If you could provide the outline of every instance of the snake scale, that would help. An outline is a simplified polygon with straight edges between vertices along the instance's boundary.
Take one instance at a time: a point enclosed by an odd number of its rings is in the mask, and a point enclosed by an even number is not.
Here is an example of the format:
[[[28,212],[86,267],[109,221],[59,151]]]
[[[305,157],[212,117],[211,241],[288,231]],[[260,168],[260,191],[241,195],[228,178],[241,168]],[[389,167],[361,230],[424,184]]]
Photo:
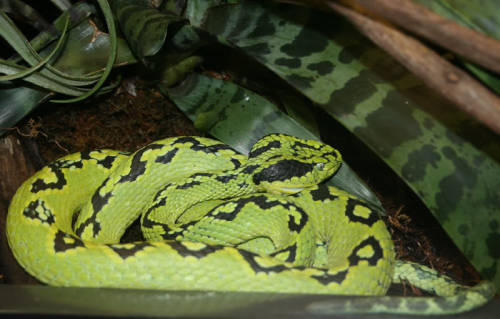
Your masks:
[[[31,274],[43,282],[57,286],[105,287],[182,290],[243,291],[379,296],[369,298],[363,306],[347,300],[333,310],[331,305],[315,305],[311,310],[319,313],[338,312],[383,312],[437,314],[463,312],[482,305],[493,297],[495,290],[490,282],[484,281],[473,287],[460,285],[448,277],[422,265],[396,260],[391,236],[377,213],[355,196],[321,182],[333,175],[342,163],[338,150],[320,142],[300,139],[282,134],[271,134],[260,139],[253,146],[248,156],[240,155],[228,146],[213,139],[187,136],[163,139],[145,146],[132,154],[111,150],[104,150],[76,153],[56,160],[39,171],[20,187],[11,202],[7,219],[7,235],[10,247],[19,263]],[[405,281],[437,295],[429,297],[407,297],[385,296],[391,283]],[[139,217],[146,242],[120,243],[120,239],[129,225]]]

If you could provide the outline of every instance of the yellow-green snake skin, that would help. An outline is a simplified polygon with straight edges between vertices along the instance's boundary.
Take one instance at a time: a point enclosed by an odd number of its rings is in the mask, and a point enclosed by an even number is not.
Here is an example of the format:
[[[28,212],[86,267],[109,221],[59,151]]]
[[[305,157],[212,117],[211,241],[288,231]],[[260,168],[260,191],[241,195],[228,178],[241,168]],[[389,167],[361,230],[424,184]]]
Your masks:
[[[425,266],[396,260],[390,234],[376,212],[352,195],[321,182],[331,176],[341,164],[341,155],[329,145],[280,134],[271,134],[255,143],[248,157],[238,154],[228,146],[212,139],[196,137],[169,138],[152,143],[131,154],[110,150],[77,153],[63,157],[40,170],[20,187],[11,202],[7,220],[7,235],[10,246],[18,262],[31,274],[43,282],[57,286],[106,287],[181,290],[244,291],[291,293],[340,294],[380,296],[367,299],[363,305],[345,301],[334,309],[328,304],[312,306],[311,310],[319,313],[338,312],[392,312],[430,314],[452,313],[470,310],[487,302],[495,293],[493,285],[485,281],[473,287],[463,286]],[[384,296],[392,282],[406,281],[439,296],[435,297],[406,297]],[[146,242],[118,243],[124,231],[139,215]]]

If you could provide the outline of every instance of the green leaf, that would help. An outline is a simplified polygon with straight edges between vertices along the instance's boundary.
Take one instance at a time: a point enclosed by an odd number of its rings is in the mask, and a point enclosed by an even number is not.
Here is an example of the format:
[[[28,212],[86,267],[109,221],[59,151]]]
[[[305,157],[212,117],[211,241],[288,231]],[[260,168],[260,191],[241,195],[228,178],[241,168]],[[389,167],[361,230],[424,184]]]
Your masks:
[[[191,56],[187,58],[172,66],[165,69],[161,77],[161,86],[169,87],[182,81],[186,76],[190,72],[197,66],[201,63],[202,59],[198,56]]]
[[[199,0],[194,1],[188,0],[184,15],[190,22],[193,26],[199,26],[202,22],[204,18],[206,12],[209,8],[217,6],[224,4],[232,4],[239,3],[239,0],[211,0],[197,1]]]
[[[199,56],[193,55],[199,48],[208,43],[213,42],[213,39],[207,39],[207,36],[199,34],[199,30],[189,25],[185,24],[180,27],[175,33],[171,34],[163,51],[156,56],[154,60],[157,64],[150,63],[151,68],[157,70],[161,70],[160,78],[163,86],[169,87],[182,81],[188,73],[200,64],[203,59]],[[154,62],[152,60],[148,62]]]
[[[57,32],[61,32],[64,27],[66,18],[69,17],[70,21],[70,28],[77,26],[81,22],[88,18],[95,13],[95,8],[88,4],[83,2],[79,2],[71,7],[66,12],[62,14],[54,21],[53,25]],[[31,40],[30,39],[30,44],[35,52],[40,52],[52,43],[59,37],[59,33],[54,32],[50,32],[47,30],[41,32],[37,35]],[[19,57],[14,57],[8,60],[17,63],[22,59]]]
[[[25,87],[19,87],[7,82],[2,82],[0,85],[0,136],[12,129],[15,124],[32,110],[37,105],[47,100],[52,94],[46,91]]]
[[[355,29],[339,17],[310,11],[303,7],[244,2],[240,5],[222,6],[209,9],[200,27],[221,38],[256,59],[324,109],[380,156],[423,200],[456,244],[485,277],[494,280],[500,288],[500,217],[497,210],[500,205],[500,144],[496,135],[459,112],[427,88],[395,61],[360,35]]]
[[[31,83],[48,90],[68,95],[78,96],[84,93],[85,91],[81,89],[65,85],[51,79],[39,73],[35,73],[27,75],[22,79],[25,81]],[[25,72],[26,68],[13,64],[9,63],[8,61],[0,60],[0,73],[8,75],[14,75]]]
[[[87,20],[81,23],[70,32],[68,39],[63,50],[54,65],[54,67],[73,76],[80,76],[87,77],[93,74],[99,74],[104,70],[110,51],[110,40],[109,35],[96,29],[95,24]],[[117,38],[117,53],[114,62],[114,67],[116,67],[133,64],[137,62],[124,39]]]
[[[175,0],[171,1],[163,1],[159,8],[162,11],[170,12],[180,16],[183,12],[185,10],[186,4],[189,0]]]
[[[69,17],[67,17],[63,32],[56,45],[52,51],[46,57],[42,59],[35,65],[25,70],[15,74],[11,75],[4,76],[0,76],[0,81],[9,81],[25,77],[33,73],[38,70],[42,67],[46,65],[59,50],[62,44],[66,38],[66,34],[69,22]]]
[[[492,72],[486,70],[476,65],[469,63],[465,63],[466,67],[482,82],[492,89],[495,93],[500,94],[500,76]]]
[[[0,34],[7,42],[30,66],[35,67],[43,60],[33,48],[26,38],[6,14],[0,12]],[[87,85],[92,82],[87,81],[82,83],[78,81],[67,80],[52,71],[47,64],[47,68],[42,69],[39,73],[44,76],[54,81],[64,82],[68,85]],[[23,68],[22,66],[18,66],[19,68]],[[14,65],[12,62],[10,65]]]
[[[476,30],[495,38],[500,39],[500,16],[498,13],[500,10],[500,2],[496,0],[478,0],[474,1],[466,0],[412,0],[423,5],[443,16],[465,26]]]
[[[116,0],[112,2],[112,6],[122,30],[133,52],[141,59],[145,57],[155,55],[162,47],[166,37],[169,24],[183,19],[174,13],[162,12],[151,6],[150,2],[144,0],[140,1],[134,0]]]
[[[106,63],[109,52],[109,39],[107,34],[100,32],[95,37],[95,24],[85,20],[70,31],[68,38],[64,46],[63,50],[54,64],[54,67],[63,72],[70,72],[70,76],[77,75],[81,75],[85,78],[88,74],[100,72]],[[24,87],[22,82],[10,83],[6,82],[0,85],[0,135],[5,133],[5,129],[12,127],[40,103],[54,94],[49,91]],[[84,93],[82,91],[77,91],[71,87],[66,87],[60,83],[49,80],[38,74],[32,74],[31,77],[35,81],[41,81],[40,86],[55,91],[69,89],[67,93],[76,95]],[[123,39],[118,39],[118,51],[117,58],[115,62],[116,65],[124,65],[134,63],[135,59]],[[9,69],[10,74],[22,71],[14,65],[5,64],[4,67]],[[51,84],[57,86],[52,88]]]
[[[31,66],[35,68],[44,60],[42,58],[32,46],[31,44],[22,33],[10,19],[6,14],[2,13],[0,15],[0,36],[5,39],[21,58],[27,62]],[[85,86],[93,83],[98,79],[78,78],[72,77],[54,68],[49,64],[43,63],[44,67],[39,73],[45,77],[58,82],[64,85],[71,86]],[[69,18],[67,14],[63,14],[58,20],[68,21]],[[11,65],[14,61],[18,62],[18,60],[10,59]],[[66,23],[64,23],[64,28],[66,28]],[[51,48],[47,48],[48,51]]]
[[[98,91],[104,83],[108,77],[113,67],[114,62],[116,58],[117,48],[117,38],[114,19],[109,5],[107,0],[97,0],[104,16],[108,28],[109,36],[109,51],[107,54],[107,59],[105,67],[99,79],[95,85],[90,89],[86,92],[75,98],[68,99],[64,100],[52,100],[52,102],[63,103],[72,103],[76,102],[81,101],[89,97]]]
[[[307,139],[319,139],[318,137],[279,110],[276,106],[264,98],[233,83],[205,76],[194,74],[178,86],[174,88],[160,87],[193,122],[198,129],[206,132],[230,145],[239,152],[247,154],[254,142],[262,136],[272,133],[283,133]],[[331,183],[360,197],[383,213],[383,209],[377,198],[349,167],[345,162],[332,180]]]
[[[5,0],[0,2],[0,11],[3,13],[7,13],[14,14],[19,17],[23,17],[23,22],[31,25],[35,28],[40,30],[45,29],[53,31],[52,27],[34,8],[20,0]]]

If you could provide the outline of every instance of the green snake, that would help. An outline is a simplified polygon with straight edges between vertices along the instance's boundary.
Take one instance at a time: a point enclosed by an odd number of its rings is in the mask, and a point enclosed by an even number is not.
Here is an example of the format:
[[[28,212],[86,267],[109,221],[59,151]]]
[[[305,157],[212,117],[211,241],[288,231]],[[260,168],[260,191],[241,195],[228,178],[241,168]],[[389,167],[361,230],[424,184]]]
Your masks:
[[[25,182],[12,199],[7,219],[7,235],[10,247],[19,263],[31,274],[43,282],[57,286],[104,287],[180,290],[242,291],[379,296],[362,305],[347,301],[332,310],[330,304],[316,304],[309,310],[320,313],[337,312],[382,312],[440,314],[466,311],[484,304],[494,296],[495,288],[486,280],[473,287],[463,286],[429,268],[418,264],[396,260],[391,236],[377,213],[356,197],[322,182],[334,174],[341,164],[339,151],[325,144],[281,134],[271,134],[256,141],[248,156],[240,155],[228,146],[216,140],[190,136],[170,138],[151,143],[131,154],[112,150],[101,150],[71,154],[49,164]],[[435,297],[405,297],[385,296],[390,284],[405,281],[439,296]],[[120,243],[120,239],[129,225],[139,217],[146,242]]]

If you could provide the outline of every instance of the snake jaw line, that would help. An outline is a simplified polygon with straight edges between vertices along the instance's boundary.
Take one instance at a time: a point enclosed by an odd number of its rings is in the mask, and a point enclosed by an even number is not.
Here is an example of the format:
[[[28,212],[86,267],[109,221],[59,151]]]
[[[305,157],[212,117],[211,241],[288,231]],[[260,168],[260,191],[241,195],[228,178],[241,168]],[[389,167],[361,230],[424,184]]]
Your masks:
[[[279,193],[288,194],[295,194],[305,189],[302,187],[282,186],[275,186],[273,187],[268,189],[268,192],[276,194],[281,194]]]

